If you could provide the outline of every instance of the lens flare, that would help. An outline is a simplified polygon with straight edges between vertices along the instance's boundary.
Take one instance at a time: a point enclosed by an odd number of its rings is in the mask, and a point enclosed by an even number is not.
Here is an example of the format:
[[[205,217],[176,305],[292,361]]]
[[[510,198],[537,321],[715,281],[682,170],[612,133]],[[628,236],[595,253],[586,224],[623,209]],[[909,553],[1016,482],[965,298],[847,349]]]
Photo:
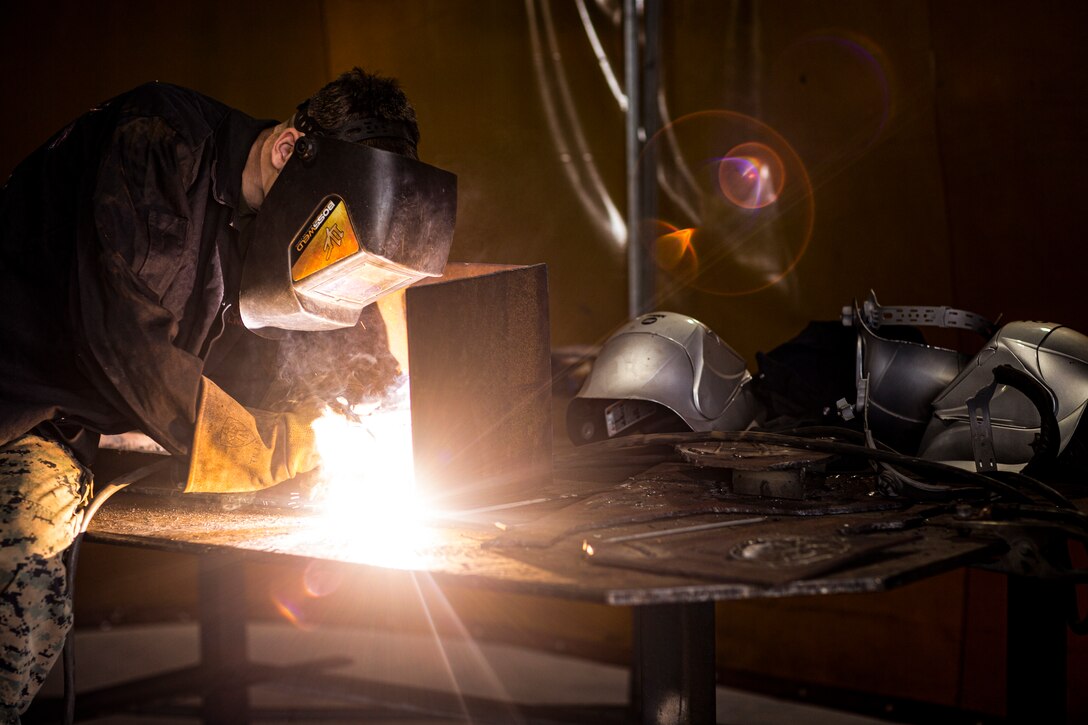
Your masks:
[[[798,121],[788,131],[799,148],[804,148],[810,164],[836,164],[843,163],[872,148],[884,135],[895,112],[894,82],[889,71],[891,67],[881,47],[869,38],[846,29],[826,28],[807,34],[785,48],[772,59],[766,90],[766,109],[773,117]]]
[[[785,183],[785,169],[779,156],[763,143],[747,143],[739,145],[728,152],[718,165],[718,182],[723,195],[730,201],[740,207],[748,209],[759,209],[775,202],[778,198]]]
[[[654,248],[654,256],[656,264],[663,270],[667,270],[675,274],[695,274],[697,266],[697,259],[694,252],[691,239],[694,232],[693,228],[679,229],[659,222],[647,238],[655,239]]]
[[[302,608],[295,603],[285,598],[281,597],[273,596],[271,601],[278,613],[290,624],[298,629],[307,630],[313,627],[306,622],[301,610]]]
[[[649,139],[641,159],[655,159],[660,190],[660,218],[641,229],[640,237],[661,272],[657,285],[663,296],[688,288],[723,296],[748,295],[785,282],[802,257],[811,239],[815,213],[812,187],[804,164],[789,143],[776,130],[755,118],[728,111],[703,111],[679,118]]]
[[[304,570],[302,580],[303,587],[307,595],[313,598],[319,598],[331,595],[341,587],[344,579],[344,574],[341,568],[328,565],[318,561],[311,561]]]

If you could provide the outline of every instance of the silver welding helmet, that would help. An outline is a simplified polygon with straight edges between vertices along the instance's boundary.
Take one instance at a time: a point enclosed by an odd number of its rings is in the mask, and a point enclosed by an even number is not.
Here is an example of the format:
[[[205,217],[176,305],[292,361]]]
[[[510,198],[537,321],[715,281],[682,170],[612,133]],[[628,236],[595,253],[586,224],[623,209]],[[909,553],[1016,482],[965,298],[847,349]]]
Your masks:
[[[1019,321],[1005,324],[933,402],[934,411],[921,444],[919,455],[927,459],[951,462],[971,462],[976,461],[969,406],[981,391],[993,386],[987,393],[992,455],[997,467],[1017,469],[1028,463],[1035,455],[1043,421],[1040,411],[1057,424],[1057,454],[1065,450],[1083,416],[1088,398],[1088,336],[1057,324]],[[1039,392],[1033,396],[1032,388]]]
[[[406,156],[331,137],[308,134],[297,139],[293,153],[270,190],[255,221],[242,272],[239,309],[243,322],[248,329],[325,330],[355,326],[364,307],[382,296],[425,277],[442,275],[452,242],[456,213],[456,176]],[[364,139],[390,132],[379,130]]]
[[[857,398],[851,414],[866,415],[869,428],[877,439],[902,452],[914,454],[931,416],[933,401],[963,369],[968,357],[954,350],[901,339],[882,334],[889,326],[934,327],[968,329],[988,336],[993,324],[978,314],[943,306],[881,306],[872,291],[867,300],[843,308],[842,319],[844,325],[855,327],[858,332],[856,366]]]
[[[677,430],[689,429],[696,431],[745,429],[755,416],[755,406],[747,384],[752,379],[743,359],[704,324],[688,316],[669,312],[657,312],[640,316],[620,329],[604,343],[584,385],[567,409],[568,435],[579,444],[635,432],[650,432],[667,429],[648,427],[654,420],[661,420],[663,412],[672,422],[679,418]]]

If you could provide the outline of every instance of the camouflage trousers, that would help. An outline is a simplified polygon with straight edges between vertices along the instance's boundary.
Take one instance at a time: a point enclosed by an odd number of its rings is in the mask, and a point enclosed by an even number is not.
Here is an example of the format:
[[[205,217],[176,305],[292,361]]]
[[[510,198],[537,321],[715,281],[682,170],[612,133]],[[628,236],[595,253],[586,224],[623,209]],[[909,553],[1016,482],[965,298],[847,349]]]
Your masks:
[[[64,446],[50,440],[28,434],[0,448],[0,723],[26,710],[61,652],[66,635],[72,626],[72,606],[62,554],[78,534],[90,493],[90,474]]]

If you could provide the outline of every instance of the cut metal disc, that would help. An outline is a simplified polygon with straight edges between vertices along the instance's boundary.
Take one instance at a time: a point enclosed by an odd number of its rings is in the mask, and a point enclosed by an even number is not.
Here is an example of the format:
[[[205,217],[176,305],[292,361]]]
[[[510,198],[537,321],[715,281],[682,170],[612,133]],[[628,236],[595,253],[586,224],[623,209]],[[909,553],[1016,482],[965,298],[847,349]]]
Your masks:
[[[823,465],[832,458],[833,454],[825,453],[778,445],[754,442],[705,441],[707,442],[685,443],[676,445],[676,450],[685,461],[696,465],[746,471],[783,471]]]

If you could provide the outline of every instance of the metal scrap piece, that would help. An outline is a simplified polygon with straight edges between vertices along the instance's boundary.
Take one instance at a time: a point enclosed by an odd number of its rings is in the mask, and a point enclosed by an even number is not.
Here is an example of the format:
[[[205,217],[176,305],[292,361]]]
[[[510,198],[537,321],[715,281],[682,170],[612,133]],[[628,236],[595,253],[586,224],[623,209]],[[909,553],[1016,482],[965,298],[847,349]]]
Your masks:
[[[693,443],[677,444],[676,450],[684,460],[697,465],[724,468],[732,470],[763,471],[792,470],[804,467],[822,467],[832,458],[833,454],[759,442],[735,441],[706,441]]]
[[[712,581],[737,581],[776,586],[803,579],[809,579],[857,565],[895,547],[919,539],[921,534],[877,535],[866,537],[847,537],[830,532],[817,531],[805,534],[779,533],[773,530],[754,538],[741,526],[736,531],[725,529],[692,532],[681,535],[610,543],[606,540],[593,544],[586,553],[589,561],[594,564],[627,568],[673,576],[689,576]]]
[[[707,441],[677,445],[676,448],[682,459],[697,465],[731,470],[732,474],[732,493],[743,495],[793,499],[804,499],[818,492],[827,462],[833,458],[832,454],[754,441]]]
[[[708,514],[745,514],[767,516],[812,516],[898,509],[907,505],[905,501],[867,495],[868,485],[852,486],[842,483],[804,500],[739,496],[730,492],[712,469],[695,469],[685,464],[666,463],[654,467],[639,476],[601,493],[588,497],[524,525],[509,527],[490,545],[500,547],[547,547],[567,536],[607,528]]]

